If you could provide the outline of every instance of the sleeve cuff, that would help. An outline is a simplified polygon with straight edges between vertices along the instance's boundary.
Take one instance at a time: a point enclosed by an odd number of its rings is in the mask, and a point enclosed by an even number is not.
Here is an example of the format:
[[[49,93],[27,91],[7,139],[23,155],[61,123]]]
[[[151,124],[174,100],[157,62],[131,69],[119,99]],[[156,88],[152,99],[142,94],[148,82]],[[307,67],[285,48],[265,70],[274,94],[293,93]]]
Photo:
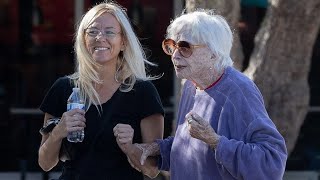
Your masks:
[[[222,164],[223,158],[222,159],[223,155],[223,147],[225,143],[226,143],[228,139],[224,136],[220,136],[220,138],[217,146],[215,150],[215,157],[216,161],[218,164]]]
[[[165,148],[166,144],[165,146],[165,141],[160,139],[155,142],[159,145],[160,149],[160,156],[159,156],[157,164],[159,169],[162,170],[168,171],[170,166],[170,152],[169,152],[169,156],[167,156],[168,153],[167,153]]]

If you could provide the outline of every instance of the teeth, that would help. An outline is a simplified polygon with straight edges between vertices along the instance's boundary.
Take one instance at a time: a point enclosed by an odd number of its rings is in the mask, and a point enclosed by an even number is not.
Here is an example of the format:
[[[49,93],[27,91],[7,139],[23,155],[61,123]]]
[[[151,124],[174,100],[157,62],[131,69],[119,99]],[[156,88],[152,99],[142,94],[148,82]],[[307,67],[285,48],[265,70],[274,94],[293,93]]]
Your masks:
[[[98,50],[107,50],[111,48],[109,48],[101,47],[97,47],[93,49]]]

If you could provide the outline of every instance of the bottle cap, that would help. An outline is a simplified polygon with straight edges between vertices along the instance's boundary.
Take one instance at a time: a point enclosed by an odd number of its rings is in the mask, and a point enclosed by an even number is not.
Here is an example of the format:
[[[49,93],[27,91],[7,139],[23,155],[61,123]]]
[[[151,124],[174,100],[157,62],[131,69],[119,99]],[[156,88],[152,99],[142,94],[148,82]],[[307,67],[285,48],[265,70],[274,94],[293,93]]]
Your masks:
[[[73,91],[80,91],[80,88],[73,88]]]

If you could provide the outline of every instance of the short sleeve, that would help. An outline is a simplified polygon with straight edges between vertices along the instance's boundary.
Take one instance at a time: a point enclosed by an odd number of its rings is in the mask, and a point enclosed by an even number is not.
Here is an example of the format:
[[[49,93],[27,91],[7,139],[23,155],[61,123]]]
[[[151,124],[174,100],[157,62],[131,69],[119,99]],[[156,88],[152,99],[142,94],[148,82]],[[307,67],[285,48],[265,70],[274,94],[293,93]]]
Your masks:
[[[151,115],[156,114],[162,114],[164,117],[164,112],[163,105],[162,105],[160,97],[156,88],[150,81],[140,81],[142,82],[138,82],[138,88],[140,93],[141,101],[141,105],[142,111],[141,116],[140,118],[142,119]]]
[[[51,87],[47,93],[40,106],[40,110],[46,113],[48,113],[56,117],[61,117],[62,115],[66,110],[66,108],[67,100],[72,91],[71,80],[67,77],[62,77],[58,79],[57,79],[53,85]]]

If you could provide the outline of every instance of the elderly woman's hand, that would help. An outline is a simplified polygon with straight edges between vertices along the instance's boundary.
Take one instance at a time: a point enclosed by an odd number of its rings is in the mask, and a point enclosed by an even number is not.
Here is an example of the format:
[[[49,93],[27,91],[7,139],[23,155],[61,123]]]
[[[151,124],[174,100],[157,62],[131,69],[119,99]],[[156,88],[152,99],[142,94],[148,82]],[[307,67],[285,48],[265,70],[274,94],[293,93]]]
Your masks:
[[[117,143],[121,150],[127,155],[127,159],[131,166],[142,173],[151,178],[155,178],[159,173],[160,172],[157,167],[156,162],[157,161],[148,161],[147,166],[143,167],[148,157],[153,155],[157,155],[160,151],[159,147],[157,143],[141,144],[132,144],[132,140],[134,135],[134,130],[130,125],[126,124],[118,124],[114,127],[113,131],[116,138]],[[152,163],[154,164],[149,164]]]
[[[140,160],[140,164],[143,165],[144,165],[144,164],[146,160],[149,156],[155,156],[160,154],[160,149],[159,145],[155,142],[151,143],[141,144],[134,144],[135,146],[139,148],[142,152]]]
[[[186,121],[188,122],[190,135],[194,138],[198,139],[206,143],[213,149],[215,149],[217,146],[220,137],[211,126],[208,121],[205,120],[197,114],[193,112],[191,112],[186,115]]]
[[[142,170],[143,174],[144,174],[152,179],[156,177],[160,172],[160,171],[157,167],[157,162],[155,158],[154,160],[156,161],[151,161],[147,162],[147,158],[151,156],[155,156],[160,154],[160,149],[159,145],[155,142],[152,143],[140,144],[135,143],[134,145],[141,151],[138,153],[140,156],[140,165],[137,166],[143,165],[142,166],[146,164],[147,166],[147,168],[145,168]],[[135,166],[136,162],[130,164],[138,170],[140,169]]]
[[[52,131],[52,135],[53,133],[57,138],[61,139],[65,138],[68,134],[70,132],[79,131],[83,130],[86,126],[85,121],[86,123],[85,115],[85,111],[81,109],[74,109],[63,113],[63,114],[60,120],[60,121],[57,125]]]

